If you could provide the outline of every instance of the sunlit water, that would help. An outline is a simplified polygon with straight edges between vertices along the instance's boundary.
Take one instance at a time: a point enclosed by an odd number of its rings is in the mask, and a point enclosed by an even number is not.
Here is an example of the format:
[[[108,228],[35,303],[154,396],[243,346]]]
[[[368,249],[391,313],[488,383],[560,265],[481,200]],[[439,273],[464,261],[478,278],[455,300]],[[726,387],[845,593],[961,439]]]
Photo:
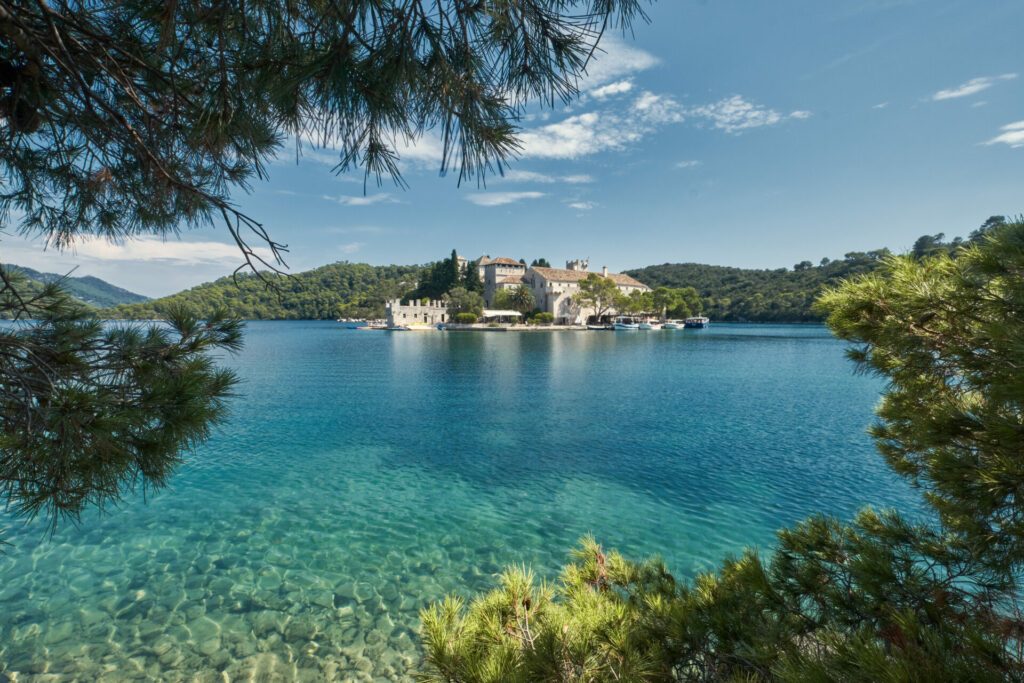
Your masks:
[[[848,517],[865,504],[910,508],[915,496],[886,469],[864,432],[882,384],[876,379],[854,375],[840,344],[821,327],[719,325],[704,331],[536,333],[382,333],[345,330],[333,323],[250,323],[244,352],[230,361],[245,381],[229,422],[179,470],[168,489],[44,538],[43,527],[8,520],[7,539],[14,544],[0,559],[0,672],[20,672],[18,680],[122,679],[407,680],[418,658],[416,635],[419,608],[450,591],[467,593],[489,587],[502,565],[524,562],[551,576],[579,537],[591,531],[604,543],[637,558],[659,552],[679,575],[690,576],[748,545],[771,546],[774,530],[818,510]]]

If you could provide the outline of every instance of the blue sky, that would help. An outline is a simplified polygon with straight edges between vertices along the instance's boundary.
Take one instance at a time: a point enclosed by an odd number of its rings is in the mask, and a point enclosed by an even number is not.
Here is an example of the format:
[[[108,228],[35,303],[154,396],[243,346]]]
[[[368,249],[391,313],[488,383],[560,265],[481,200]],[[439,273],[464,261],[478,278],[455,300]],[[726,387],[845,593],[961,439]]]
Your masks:
[[[556,265],[579,256],[617,270],[663,262],[689,262],[771,268],[885,246],[901,251],[923,233],[966,234],[990,215],[1024,213],[1024,58],[1019,32],[1024,23],[1024,2],[989,0],[874,0],[853,2],[717,0],[660,0],[650,10],[651,24],[637,26],[635,35],[608,39],[583,86],[581,101],[522,121],[524,152],[505,177],[457,187],[454,175],[438,177],[435,141],[428,137],[405,151],[402,163],[410,189],[371,187],[364,197],[360,177],[333,176],[334,151],[308,152],[297,166],[290,151],[271,167],[271,180],[235,200],[291,248],[290,265],[295,272],[342,259],[376,264],[428,262],[447,255],[453,247],[471,258],[484,254],[549,259]],[[83,243],[73,252],[44,251],[40,244],[5,236],[3,260],[52,271],[92,274],[147,295],[163,295],[229,273],[240,260],[222,229],[184,233],[181,242]]]

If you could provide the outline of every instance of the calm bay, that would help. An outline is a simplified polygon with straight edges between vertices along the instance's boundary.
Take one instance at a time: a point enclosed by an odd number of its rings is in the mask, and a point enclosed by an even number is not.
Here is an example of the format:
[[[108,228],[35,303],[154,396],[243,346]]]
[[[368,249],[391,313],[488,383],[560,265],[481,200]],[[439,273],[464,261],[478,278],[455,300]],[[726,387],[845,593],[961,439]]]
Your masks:
[[[723,324],[695,331],[513,333],[361,332],[326,322],[250,322],[244,352],[226,360],[244,380],[229,421],[181,467],[166,490],[133,499],[47,537],[43,524],[6,520],[8,548],[0,561],[0,670],[63,674],[84,679],[186,679],[259,674],[269,680],[406,680],[416,661],[417,610],[447,593],[485,590],[507,563],[525,563],[552,577],[576,541],[587,533],[635,558],[659,553],[680,576],[692,576],[750,545],[769,547],[776,529],[820,511],[848,518],[864,505],[915,509],[915,494],[887,470],[865,432],[882,385],[876,378],[855,375],[841,344],[821,326]]]

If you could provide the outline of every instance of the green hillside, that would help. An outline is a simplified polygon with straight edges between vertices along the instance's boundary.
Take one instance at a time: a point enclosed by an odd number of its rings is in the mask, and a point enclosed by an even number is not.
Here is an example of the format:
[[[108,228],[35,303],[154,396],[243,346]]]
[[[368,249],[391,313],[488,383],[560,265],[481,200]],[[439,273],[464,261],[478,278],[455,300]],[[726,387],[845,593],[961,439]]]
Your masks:
[[[161,318],[169,305],[183,304],[202,317],[220,308],[242,319],[333,319],[339,317],[382,317],[384,310],[384,302],[390,298],[400,297],[414,289],[424,270],[422,266],[377,266],[340,262],[284,277],[274,278],[275,287],[270,287],[254,274],[239,274],[237,278],[225,277],[170,296],[138,304],[117,306],[107,311],[112,317],[142,319]]]
[[[825,287],[835,285],[838,281],[872,271],[884,257],[892,254],[887,248],[866,252],[849,252],[840,260],[822,259],[816,267],[809,260],[798,263],[791,269],[758,270],[690,263],[656,265],[625,272],[652,287],[695,287],[703,300],[705,314],[714,320],[762,322],[818,322],[822,319],[812,311],[812,304]],[[955,254],[960,246],[982,239],[987,233],[1007,222],[1003,215],[990,216],[965,238],[955,237],[948,241],[944,233],[923,235],[916,240],[910,254],[919,258],[942,252]]]
[[[30,280],[41,283],[60,282],[65,290],[71,295],[89,305],[98,308],[106,308],[123,304],[132,304],[148,301],[149,298],[111,284],[101,279],[91,276],[85,276],[77,277],[37,271],[33,269],[12,264],[3,264],[4,268],[21,273]]]
[[[693,287],[698,290],[704,305],[703,313],[715,320],[728,321],[779,322],[807,322],[820,321],[820,317],[811,310],[811,306],[823,287],[834,284],[843,279],[870,271],[888,251],[880,250],[869,252],[852,252],[843,259],[834,261],[823,260],[817,267],[806,261],[792,269],[759,270],[691,263],[655,265],[625,272],[652,287]]]

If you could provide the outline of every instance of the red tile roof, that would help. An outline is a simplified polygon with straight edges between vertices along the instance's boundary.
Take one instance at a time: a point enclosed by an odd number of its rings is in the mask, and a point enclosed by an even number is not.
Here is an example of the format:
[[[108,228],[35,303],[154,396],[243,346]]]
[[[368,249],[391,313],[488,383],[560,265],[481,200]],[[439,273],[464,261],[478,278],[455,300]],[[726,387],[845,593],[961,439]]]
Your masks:
[[[546,280],[556,282],[578,282],[583,280],[589,275],[593,274],[601,276],[601,273],[595,273],[591,271],[572,270],[553,268],[533,267],[532,270]],[[648,286],[625,274],[609,273],[607,277],[620,286],[627,286],[644,288],[649,289]]]
[[[516,260],[506,257],[499,257],[494,259],[489,260],[488,263],[492,264],[507,265],[520,266],[526,268],[525,264],[523,264]]]

